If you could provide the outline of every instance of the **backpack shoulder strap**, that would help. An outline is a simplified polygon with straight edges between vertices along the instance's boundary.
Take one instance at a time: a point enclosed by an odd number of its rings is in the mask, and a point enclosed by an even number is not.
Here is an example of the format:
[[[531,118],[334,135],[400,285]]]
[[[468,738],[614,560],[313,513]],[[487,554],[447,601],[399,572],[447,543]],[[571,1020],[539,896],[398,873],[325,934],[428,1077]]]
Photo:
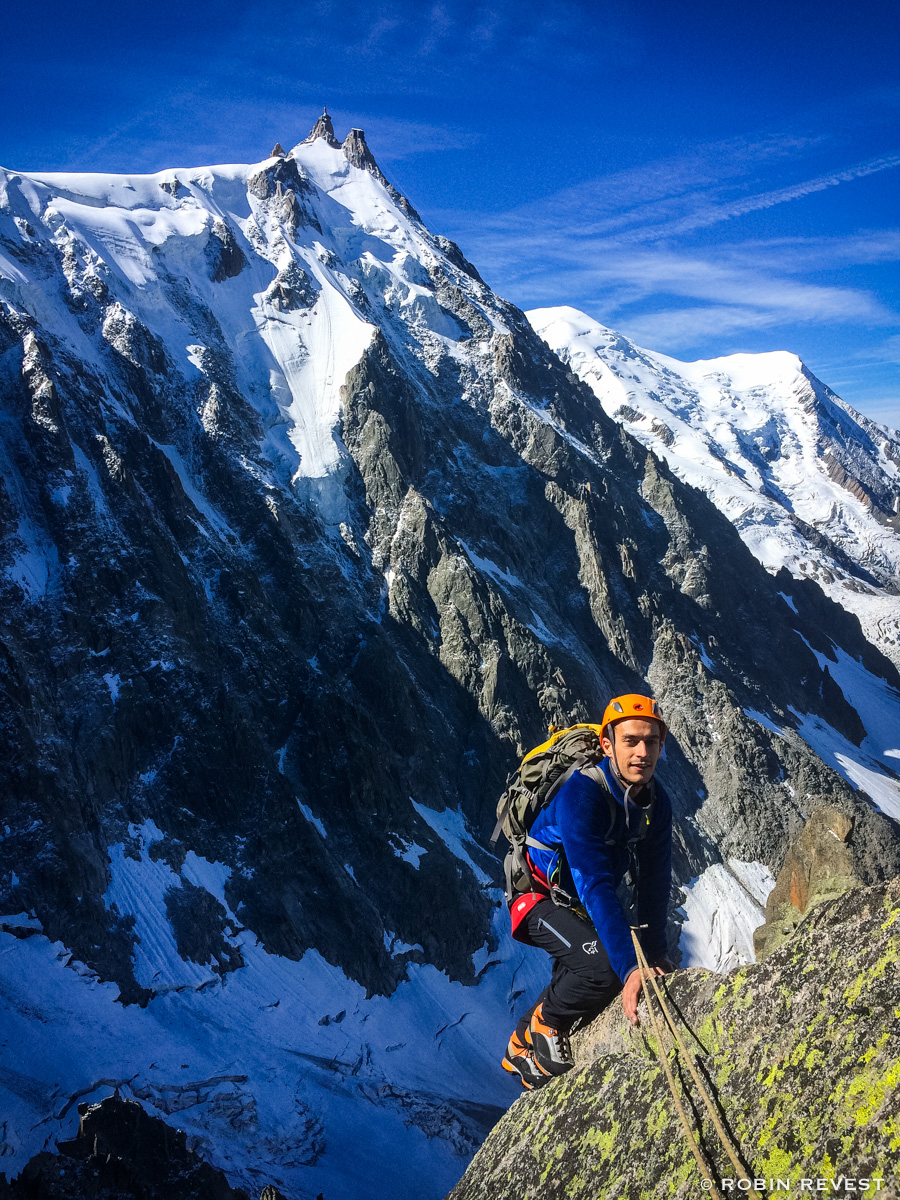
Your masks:
[[[597,764],[580,767],[582,773],[599,785],[607,801],[609,822],[604,840],[606,845],[613,845],[615,840],[613,837],[619,805],[601,766],[598,762]]]

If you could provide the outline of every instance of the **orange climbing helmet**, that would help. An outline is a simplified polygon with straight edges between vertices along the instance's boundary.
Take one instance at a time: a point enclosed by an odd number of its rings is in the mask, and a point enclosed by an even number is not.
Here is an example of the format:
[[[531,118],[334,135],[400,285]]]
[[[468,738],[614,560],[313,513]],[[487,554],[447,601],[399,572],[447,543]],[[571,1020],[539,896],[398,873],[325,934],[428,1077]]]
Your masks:
[[[636,694],[628,694],[611,699],[604,712],[601,727],[601,738],[606,736],[607,727],[617,721],[632,718],[659,721],[663,739],[667,731],[667,726],[662,716],[658,702],[648,696]]]

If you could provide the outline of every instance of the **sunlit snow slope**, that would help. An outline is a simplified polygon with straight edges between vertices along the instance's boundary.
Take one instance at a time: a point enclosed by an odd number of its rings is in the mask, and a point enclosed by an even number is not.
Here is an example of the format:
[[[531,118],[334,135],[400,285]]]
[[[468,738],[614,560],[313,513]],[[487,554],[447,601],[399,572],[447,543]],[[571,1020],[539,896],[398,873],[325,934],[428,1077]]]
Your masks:
[[[680,477],[703,490],[731,520],[754,555],[773,573],[785,566],[794,576],[815,578],[830,597],[858,616],[867,636],[900,666],[900,434],[859,414],[815,378],[795,355],[785,352],[735,355],[686,363],[640,347],[574,308],[534,309],[527,314],[534,328],[597,396],[606,412],[667,462]]]
[[[78,278],[86,309],[93,299],[103,302],[111,288],[130,305],[106,316],[103,336],[115,348],[137,321],[148,324],[190,380],[210,385],[204,416],[211,429],[224,418],[229,385],[252,402],[268,433],[265,456],[313,496],[325,518],[337,523],[345,515],[344,476],[347,458],[337,434],[341,386],[373,336],[360,281],[342,271],[338,260],[356,260],[363,276],[381,276],[391,303],[401,308],[428,307],[419,284],[423,269],[412,255],[435,257],[433,251],[372,174],[351,164],[341,151],[318,138],[288,159],[273,159],[254,165],[165,171],[153,176],[59,175],[0,175],[0,185],[25,242],[49,236],[63,255],[70,276]],[[83,333],[76,306],[55,300],[48,290],[36,316],[65,337],[69,348],[101,371],[105,365],[94,340]],[[22,558],[21,575],[35,588],[45,573],[38,550]],[[0,273],[14,284],[28,284],[28,276],[9,257],[1,256]],[[194,302],[191,306],[173,285],[187,275],[193,282]],[[224,347],[235,348],[236,377],[221,360]],[[230,228],[239,228],[255,253],[245,256]],[[197,316],[207,329],[207,344],[196,344]],[[40,234],[29,228],[38,217],[44,222]]]

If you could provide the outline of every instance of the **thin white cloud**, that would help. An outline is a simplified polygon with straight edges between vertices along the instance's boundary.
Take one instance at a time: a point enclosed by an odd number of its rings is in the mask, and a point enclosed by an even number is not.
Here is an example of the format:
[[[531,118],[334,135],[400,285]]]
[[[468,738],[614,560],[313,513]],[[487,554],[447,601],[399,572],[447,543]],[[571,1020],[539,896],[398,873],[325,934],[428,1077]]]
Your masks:
[[[476,235],[486,245],[530,237],[536,226],[561,245],[576,242],[581,255],[589,242],[596,251],[607,246],[636,244],[675,238],[758,211],[797,200],[864,177],[900,167],[900,153],[880,156],[783,187],[730,197],[724,193],[745,187],[741,177],[779,157],[810,149],[809,141],[788,138],[762,140],[742,147],[726,142],[697,154],[599,178],[556,193],[540,201],[501,214],[479,214]],[[446,213],[441,216],[468,225],[475,214]]]
[[[900,260],[900,229],[871,229],[844,236],[788,237],[755,240],[734,244],[724,243],[717,247],[717,258],[742,264],[751,257],[757,266],[771,268],[784,272],[834,270],[841,267],[887,263]]]
[[[560,241],[605,235],[614,237],[631,228],[650,228],[722,201],[727,187],[738,187],[742,178],[819,146],[824,138],[787,134],[751,139],[729,139],[696,148],[690,152],[594,178],[501,213],[478,213],[478,230],[485,241],[526,236],[535,228],[554,232]],[[444,210],[433,214],[440,223],[465,224],[470,214]]]
[[[779,238],[696,247],[691,234],[900,166],[900,154],[881,155],[782,187],[758,189],[759,177],[821,148],[821,139],[786,136],[710,145],[689,154],[569,187],[539,202],[498,214],[468,214],[452,231],[489,280],[525,308],[565,302],[585,307],[647,345],[675,350],[724,336],[798,324],[852,324],[874,329],[898,322],[897,314],[865,287],[823,282],[823,271],[900,259],[900,229],[885,229],[836,238]]]
[[[687,253],[643,251],[634,255],[605,255],[596,271],[597,278],[610,277],[615,280],[625,276],[633,289],[642,288],[645,298],[662,293],[717,303],[737,304],[791,314],[801,318],[814,314],[820,319],[864,319],[875,323],[893,320],[893,314],[868,293],[859,289],[831,286],[783,277],[756,269],[749,254],[743,264],[723,263]]]
[[[659,328],[674,299],[681,313],[685,304],[714,306],[703,327],[712,329],[717,315],[727,322],[727,329],[754,328],[786,321],[858,321],[879,327],[897,321],[897,316],[866,289],[826,284],[792,274],[784,265],[760,259],[752,242],[745,249],[731,245],[727,254],[714,256],[693,250],[614,247],[587,248],[585,244],[557,246],[555,234],[543,241],[537,231],[526,245],[518,245],[525,258],[506,257],[493,265],[502,265],[507,278],[505,290],[524,307],[558,303],[584,303],[583,297],[595,298],[604,319],[622,324],[637,321],[636,306]],[[685,317],[666,315],[666,328],[688,330]]]
[[[694,346],[708,339],[721,338],[736,333],[773,328],[780,324],[779,313],[740,306],[708,305],[673,309],[644,313],[616,322],[616,327],[638,344],[650,348],[673,350]]]
[[[900,334],[894,334],[863,350],[849,356],[845,355],[833,360],[826,360],[821,363],[822,369],[830,371],[851,371],[858,374],[870,370],[878,370],[887,366],[900,366]]]
[[[848,182],[900,166],[900,154],[891,154],[866,161],[840,171],[836,171],[789,186],[722,203],[699,203],[695,211],[676,220],[631,231],[618,240],[635,241],[647,241],[676,236],[751,213],[802,198]]]
[[[671,252],[656,253],[645,251],[637,256],[607,255],[597,269],[581,272],[582,294],[603,296],[601,310],[605,318],[637,341],[652,348],[679,349],[727,335],[804,323],[827,324],[854,322],[876,327],[896,323],[896,315],[865,290],[819,284],[780,276],[745,263],[743,269],[731,264],[725,265],[699,257]],[[532,278],[532,288],[540,281]]]

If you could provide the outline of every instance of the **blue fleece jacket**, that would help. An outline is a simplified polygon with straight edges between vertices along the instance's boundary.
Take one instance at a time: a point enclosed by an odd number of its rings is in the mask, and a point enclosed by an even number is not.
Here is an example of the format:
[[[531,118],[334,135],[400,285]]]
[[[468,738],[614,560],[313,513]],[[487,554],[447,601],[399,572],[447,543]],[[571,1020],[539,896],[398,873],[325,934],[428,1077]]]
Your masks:
[[[611,803],[600,784],[581,772],[575,772],[533,822],[529,835],[553,849],[547,852],[529,847],[530,859],[550,879],[559,867],[561,887],[578,896],[594,925],[615,972],[623,982],[637,964],[630,932],[630,923],[615,893],[631,862],[633,878],[637,878],[637,923],[649,926],[639,934],[642,947],[650,962],[666,954],[665,930],[671,882],[672,811],[669,797],[657,782],[655,803],[645,809],[628,800],[605,758],[601,766],[614,800],[615,820],[610,824]]]

